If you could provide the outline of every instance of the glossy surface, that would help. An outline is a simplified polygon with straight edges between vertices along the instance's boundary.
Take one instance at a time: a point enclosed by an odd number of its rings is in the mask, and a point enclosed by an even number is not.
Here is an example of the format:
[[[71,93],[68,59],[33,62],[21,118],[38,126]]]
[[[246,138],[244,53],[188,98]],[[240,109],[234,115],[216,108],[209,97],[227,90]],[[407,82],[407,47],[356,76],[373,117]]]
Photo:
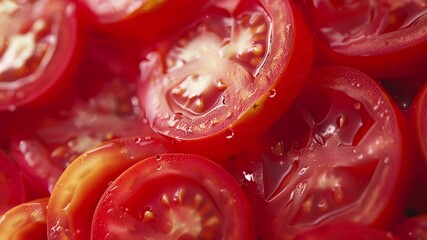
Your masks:
[[[207,159],[195,155],[183,154],[161,154],[143,160],[131,167],[118,177],[108,188],[101,199],[95,212],[92,228],[92,239],[137,239],[141,236],[158,239],[254,239],[252,212],[245,195],[229,173],[219,166]]]

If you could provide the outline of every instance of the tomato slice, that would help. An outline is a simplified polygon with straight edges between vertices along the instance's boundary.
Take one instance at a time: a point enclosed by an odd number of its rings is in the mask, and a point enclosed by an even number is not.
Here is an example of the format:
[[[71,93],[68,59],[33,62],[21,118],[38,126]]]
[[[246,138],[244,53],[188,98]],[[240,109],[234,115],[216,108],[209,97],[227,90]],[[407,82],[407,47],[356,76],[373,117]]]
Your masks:
[[[25,196],[24,185],[22,180],[18,169],[8,156],[0,149],[0,187],[1,191],[0,198],[0,215],[8,210],[13,207],[24,202]]]
[[[419,90],[413,103],[410,110],[411,118],[411,123],[412,129],[419,146],[421,150],[422,155],[427,164],[427,83],[425,83],[423,87]]]
[[[303,85],[310,68],[312,58],[311,39],[302,21],[290,2],[286,1],[262,1],[250,0],[228,5],[223,1],[201,13],[199,18],[191,25],[179,32],[177,38],[160,43],[158,49],[149,53],[146,60],[141,62],[141,86],[140,97],[147,117],[153,129],[167,137],[183,150],[205,156],[227,155],[235,152],[262,132],[287,109]]]
[[[23,203],[11,209],[2,215],[0,217],[0,239],[4,239],[25,240],[30,239],[39,240],[43,240],[47,239],[46,218],[46,207],[48,202],[48,198],[45,198]]]
[[[98,201],[110,183],[126,169],[141,160],[151,156],[170,151],[168,146],[154,135],[144,135],[137,137],[121,138],[104,143],[87,151],[80,156],[68,166],[60,177],[51,194],[48,206],[47,221],[49,239],[89,239],[91,226],[92,217]]]
[[[78,58],[80,38],[74,4],[66,0],[16,1],[1,1],[0,6],[2,13],[0,21],[0,111],[13,111],[18,107],[31,102],[35,105],[40,105],[59,95],[68,83],[74,65]]]
[[[408,174],[414,166],[413,159],[410,154],[406,125],[400,109],[374,80],[357,70],[345,67],[329,67],[317,70],[313,74],[312,83],[298,98],[294,105],[265,134],[257,147],[253,147],[251,154],[243,154],[237,157],[236,177],[246,190],[253,204],[259,235],[265,239],[288,239],[298,232],[332,221],[349,221],[386,228],[403,212],[407,185],[409,180]]]
[[[132,44],[134,49],[138,49],[144,51],[148,44],[155,42],[159,39],[167,36],[176,29],[180,28],[191,21],[196,14],[203,8],[211,4],[212,0],[143,0],[139,1],[133,0],[76,0],[83,20],[85,19],[85,26],[91,30],[100,31],[108,34],[108,38],[121,42],[127,45]]]
[[[424,63],[427,59],[427,6],[424,1],[396,1],[392,0],[362,1],[304,0],[299,2],[308,24],[318,39],[317,45],[322,54],[330,61],[355,67],[377,78],[396,78],[409,75],[414,76],[425,73]]]
[[[209,160],[196,155],[182,154],[161,154],[143,160],[129,168],[112,183],[102,197],[95,211],[92,230],[92,239],[139,239],[143,236],[148,239],[255,239],[252,214],[249,203],[243,191],[233,178],[225,169]]]
[[[321,226],[302,233],[295,237],[294,240],[340,240],[344,239],[351,240],[399,240],[390,233],[388,233],[382,230],[371,228],[361,224],[346,222],[342,222],[340,223],[333,223]]]
[[[126,58],[117,53],[121,50],[114,45],[91,38],[90,44],[96,47],[88,48],[83,63],[87,64],[80,67],[77,71],[75,82],[77,89],[69,101],[57,113],[50,110],[44,111],[28,111],[16,114],[13,126],[12,140],[10,144],[11,154],[21,168],[24,173],[33,183],[49,194],[62,172],[75,158],[88,149],[105,141],[121,137],[154,134],[140,112],[139,102],[136,98],[136,79],[139,75],[137,65],[139,61],[132,61],[131,54]],[[105,58],[109,61],[111,65],[106,65]],[[115,63],[120,64],[116,68]],[[81,89],[83,83],[85,88]],[[32,116],[29,120],[28,116]]]

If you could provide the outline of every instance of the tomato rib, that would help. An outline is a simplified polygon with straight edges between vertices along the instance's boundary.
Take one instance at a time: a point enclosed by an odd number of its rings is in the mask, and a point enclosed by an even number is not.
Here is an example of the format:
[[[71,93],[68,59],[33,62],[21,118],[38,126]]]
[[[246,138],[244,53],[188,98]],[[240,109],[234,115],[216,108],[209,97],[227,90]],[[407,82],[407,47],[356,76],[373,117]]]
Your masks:
[[[176,154],[161,154],[145,159],[134,165],[121,174],[108,188],[99,202],[94,217],[92,228],[92,239],[103,239],[107,238],[124,239],[137,239],[141,237],[159,239],[255,239],[252,214],[249,204],[244,193],[231,176],[220,166],[207,159],[194,155],[174,153]]]
[[[304,84],[312,62],[312,44],[310,35],[305,27],[303,20],[288,1],[252,1],[242,1],[226,9],[216,6],[203,11],[197,19],[183,31],[177,33],[175,39],[159,43],[157,50],[149,53],[146,60],[141,62],[141,84],[140,98],[148,119],[154,130],[162,134],[184,151],[206,156],[224,156],[234,153],[255,139],[287,109]]]

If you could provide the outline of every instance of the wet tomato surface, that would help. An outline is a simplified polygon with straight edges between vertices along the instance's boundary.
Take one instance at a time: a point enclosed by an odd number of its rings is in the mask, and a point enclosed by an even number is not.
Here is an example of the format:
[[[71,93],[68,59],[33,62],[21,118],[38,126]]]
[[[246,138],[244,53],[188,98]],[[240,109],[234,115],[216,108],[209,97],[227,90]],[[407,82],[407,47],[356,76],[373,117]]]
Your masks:
[[[299,14],[290,2],[276,1],[243,1],[227,8],[215,6],[206,10],[195,22],[177,36],[176,40],[159,43],[158,51],[150,52],[141,64],[141,97],[146,115],[154,130],[169,138],[186,151],[208,156],[232,154],[264,130],[285,111],[304,84],[306,70],[311,64],[311,39],[302,22]]]
[[[416,239],[425,236],[427,206],[427,96],[427,2],[423,0],[336,1],[332,0],[39,0],[0,0],[0,239],[96,240],[103,239],[222,239],[286,240],[319,239]]]
[[[295,233],[329,221],[348,220],[369,225],[386,226],[399,209],[403,195],[404,182],[412,164],[408,159],[408,144],[405,137],[407,131],[402,114],[391,100],[374,80],[354,69],[342,67],[330,67],[314,71],[312,77],[312,85],[307,87],[287,113],[266,132],[259,144],[259,154],[253,154],[248,158],[246,152],[237,158],[237,165],[242,168],[236,173],[241,180],[256,209],[259,230],[265,239],[290,239]]]

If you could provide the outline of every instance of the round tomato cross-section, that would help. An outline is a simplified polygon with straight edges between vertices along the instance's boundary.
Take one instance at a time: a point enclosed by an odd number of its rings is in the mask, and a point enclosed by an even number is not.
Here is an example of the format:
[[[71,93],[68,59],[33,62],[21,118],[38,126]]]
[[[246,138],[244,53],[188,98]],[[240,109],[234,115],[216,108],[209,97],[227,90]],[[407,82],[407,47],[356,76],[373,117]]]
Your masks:
[[[359,69],[375,77],[384,79],[425,74],[425,63],[427,59],[427,6],[425,1],[400,0],[402,1],[390,0],[362,1],[305,0],[298,2],[308,24],[317,38],[316,45],[324,57],[329,61],[354,67]]]
[[[44,0],[40,1],[0,1],[1,13],[0,24],[0,111],[5,110],[13,111],[19,106],[30,103],[37,105],[45,103],[54,96],[58,96],[68,82],[74,64],[80,53],[78,49],[80,38],[74,4],[69,1],[61,0]]]
[[[158,44],[157,51],[151,51],[140,65],[141,73],[141,88],[140,95],[146,115],[154,130],[171,139],[180,149],[205,156],[227,155],[235,152],[244,145],[253,140],[271,125],[289,106],[304,84],[312,62],[312,44],[310,36],[302,20],[289,1],[251,1],[240,1],[235,4],[218,4],[200,13],[199,18],[195,19],[193,24],[177,33],[176,41],[168,40]]]
[[[209,160],[196,155],[177,154],[161,154],[143,160],[131,167],[118,177],[109,187],[101,199],[95,212],[92,228],[92,239],[104,239],[108,238],[121,239],[137,239],[141,237],[157,239],[255,239],[252,214],[248,201],[243,191],[228,172],[218,165]]]
[[[422,88],[419,91],[410,109],[411,115],[411,119],[413,128],[413,132],[416,137],[416,141],[418,141],[421,151],[426,163],[427,163],[427,83],[426,82]]]
[[[259,154],[248,155],[244,154],[237,157],[237,178],[249,195],[253,205],[258,232],[264,239],[289,239],[298,232],[332,221],[348,221],[384,227],[392,223],[403,208],[405,187],[409,178],[408,173],[414,165],[413,160],[410,156],[406,129],[402,113],[377,83],[366,75],[354,69],[345,67],[328,67],[314,72],[312,81],[313,85],[308,86],[282,118],[266,132],[259,144],[252,151]]]
[[[97,204],[103,193],[108,187],[110,183],[128,168],[137,162],[154,155],[171,151],[168,147],[154,135],[143,135],[136,137],[120,138],[105,142],[86,151],[71,163],[65,170],[54,187],[49,199],[47,216],[48,238],[52,240],[68,239],[81,240],[90,238],[91,225],[93,214]]]
[[[47,238],[46,217],[47,209],[46,207],[48,202],[48,198],[42,198],[30,202],[26,202],[16,206],[5,213],[1,215],[0,222],[0,239],[10,239],[23,240],[27,239],[40,240],[46,240]]]

